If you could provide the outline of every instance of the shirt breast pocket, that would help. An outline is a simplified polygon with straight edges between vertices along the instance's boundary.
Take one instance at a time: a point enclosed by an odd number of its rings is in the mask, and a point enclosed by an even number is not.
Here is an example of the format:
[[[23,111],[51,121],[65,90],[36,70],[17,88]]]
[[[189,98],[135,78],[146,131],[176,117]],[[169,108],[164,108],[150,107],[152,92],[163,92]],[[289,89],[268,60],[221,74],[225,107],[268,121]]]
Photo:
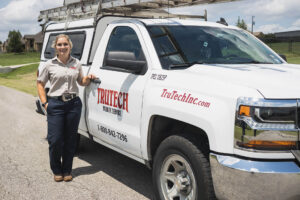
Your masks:
[[[72,78],[76,80],[79,74],[79,73],[78,69],[70,69],[70,74]]]

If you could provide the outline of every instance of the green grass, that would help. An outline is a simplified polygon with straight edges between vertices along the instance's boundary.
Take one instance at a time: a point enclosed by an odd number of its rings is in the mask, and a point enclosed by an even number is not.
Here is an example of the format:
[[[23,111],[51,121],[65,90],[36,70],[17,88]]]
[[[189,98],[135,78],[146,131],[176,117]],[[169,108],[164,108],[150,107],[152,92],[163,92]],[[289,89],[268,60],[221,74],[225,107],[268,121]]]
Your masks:
[[[288,63],[296,64],[300,64],[300,42],[293,42],[291,46],[288,42],[282,42],[280,43],[267,43],[267,45],[273,49],[273,50],[279,54],[282,54],[286,56],[287,58]]]
[[[298,56],[291,56],[293,57],[289,57],[287,58],[288,62],[289,63],[296,64],[300,64],[300,56],[296,57]]]
[[[28,52],[24,53],[17,53],[19,54],[13,53],[6,53],[0,54],[0,65],[5,66],[15,65],[22,64],[38,62],[40,61],[40,53],[36,52]]]
[[[37,76],[36,78],[36,73],[38,66],[38,64],[33,64],[31,65],[25,66],[14,70],[14,71],[7,73],[4,74],[0,73],[0,85],[13,88],[22,91],[34,95],[32,96],[37,96],[36,82]]]

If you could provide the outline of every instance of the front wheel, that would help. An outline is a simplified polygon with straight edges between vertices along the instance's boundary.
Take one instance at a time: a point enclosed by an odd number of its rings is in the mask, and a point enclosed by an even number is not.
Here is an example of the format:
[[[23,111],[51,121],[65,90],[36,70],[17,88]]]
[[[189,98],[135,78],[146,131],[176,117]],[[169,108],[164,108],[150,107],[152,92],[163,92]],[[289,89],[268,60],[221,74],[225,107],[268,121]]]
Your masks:
[[[189,137],[177,135],[173,135],[164,140],[159,147],[155,156],[153,170],[153,181],[157,199],[166,200],[190,200],[215,199],[211,176],[210,168],[208,160],[202,152]]]

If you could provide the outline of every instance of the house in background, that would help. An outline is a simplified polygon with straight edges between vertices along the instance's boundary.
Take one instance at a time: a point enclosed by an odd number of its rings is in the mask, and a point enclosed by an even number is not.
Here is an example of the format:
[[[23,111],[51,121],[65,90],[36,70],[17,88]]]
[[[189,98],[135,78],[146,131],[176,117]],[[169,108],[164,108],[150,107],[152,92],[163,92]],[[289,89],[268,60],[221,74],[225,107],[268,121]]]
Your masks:
[[[299,42],[300,40],[300,30],[296,30],[298,31],[294,31],[282,32],[274,33],[277,40],[284,42],[291,41],[295,42]]]
[[[27,52],[34,51],[41,52],[43,43],[43,39],[44,35],[43,35],[42,31],[34,35],[24,35],[23,39],[22,37],[21,40],[22,44],[24,48],[24,51]],[[1,44],[0,45],[0,51],[1,53],[5,53],[7,52],[7,48],[9,40],[8,39]]]
[[[4,43],[3,41],[1,45],[0,43],[0,53],[4,53],[7,52],[7,46],[8,42],[6,41],[4,41]]]
[[[23,39],[24,41],[25,48],[25,52],[32,51],[34,51],[41,52],[43,43],[43,35],[42,31],[34,35],[24,35]]]
[[[254,33],[252,34],[258,38],[263,38],[264,37],[264,33],[262,32],[253,32]]]

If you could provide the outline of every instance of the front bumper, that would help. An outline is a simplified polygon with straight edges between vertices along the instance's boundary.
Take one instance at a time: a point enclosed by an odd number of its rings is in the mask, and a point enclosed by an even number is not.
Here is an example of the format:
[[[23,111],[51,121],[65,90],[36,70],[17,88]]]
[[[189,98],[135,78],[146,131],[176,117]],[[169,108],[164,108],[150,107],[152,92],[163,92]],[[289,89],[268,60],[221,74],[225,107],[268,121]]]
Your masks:
[[[216,197],[220,200],[224,199],[229,200],[242,200],[246,199],[257,200],[266,200],[270,199],[275,200],[300,200],[300,167],[295,161],[257,161],[247,160],[230,156],[218,155],[211,152],[210,157],[211,170]]]

